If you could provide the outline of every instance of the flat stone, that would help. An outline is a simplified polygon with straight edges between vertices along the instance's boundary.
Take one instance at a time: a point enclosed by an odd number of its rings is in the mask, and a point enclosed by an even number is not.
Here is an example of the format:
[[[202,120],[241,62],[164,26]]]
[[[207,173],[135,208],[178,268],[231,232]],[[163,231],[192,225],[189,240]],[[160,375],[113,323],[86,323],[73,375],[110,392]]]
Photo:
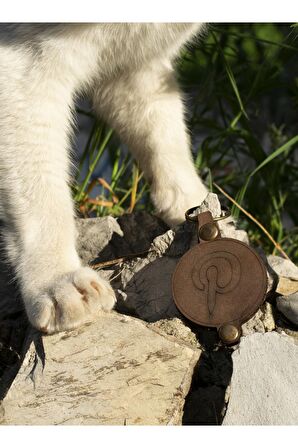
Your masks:
[[[267,270],[269,271],[272,278],[275,277],[274,280],[275,285],[274,288],[276,292],[282,295],[288,295],[297,291],[298,291],[298,267],[291,261],[278,256],[272,255],[267,256]]]
[[[7,425],[135,425],[164,425],[181,423],[184,400],[190,386],[194,367],[200,355],[200,351],[158,333],[139,320],[113,312],[104,314],[94,323],[71,332],[45,337],[41,340],[32,342],[21,369],[3,402],[5,414],[1,423]]]
[[[298,325],[298,292],[295,293],[288,296],[277,297],[276,301],[277,307],[290,321],[296,325]]]
[[[292,280],[288,278],[284,277],[279,277],[278,282],[277,289],[276,287],[276,292],[283,295],[289,295],[298,291],[298,281],[296,280]]]
[[[257,333],[241,338],[239,348],[232,354],[233,364],[233,372],[230,391],[230,397],[223,425],[297,425],[298,421],[297,361],[298,357],[298,346],[291,337],[273,332],[261,334]]]
[[[289,279],[298,281],[298,267],[291,261],[278,256],[270,255],[267,258],[269,264],[279,277],[284,277]]]

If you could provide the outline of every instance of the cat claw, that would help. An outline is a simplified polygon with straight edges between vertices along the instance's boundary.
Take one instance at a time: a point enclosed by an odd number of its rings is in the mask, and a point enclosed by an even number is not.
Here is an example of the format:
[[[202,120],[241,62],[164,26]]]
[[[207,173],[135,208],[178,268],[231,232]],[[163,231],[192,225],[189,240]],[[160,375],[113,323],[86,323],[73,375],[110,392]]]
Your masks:
[[[30,305],[27,309],[27,314],[32,325],[45,334],[51,334],[67,330],[72,330],[88,322],[94,321],[101,311],[108,311],[112,309],[116,302],[115,294],[108,281],[104,279],[96,272],[87,266],[61,276],[44,290],[41,294],[31,301]]]

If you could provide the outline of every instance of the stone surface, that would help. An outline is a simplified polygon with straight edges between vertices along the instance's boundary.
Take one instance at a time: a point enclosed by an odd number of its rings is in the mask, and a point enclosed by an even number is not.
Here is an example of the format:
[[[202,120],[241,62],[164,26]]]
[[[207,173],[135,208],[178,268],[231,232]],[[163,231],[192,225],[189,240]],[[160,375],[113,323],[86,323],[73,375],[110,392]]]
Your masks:
[[[153,323],[149,324],[149,328],[153,328],[156,331],[169,337],[173,337],[177,340],[179,340],[188,345],[195,348],[200,348],[200,344],[195,334],[188,326],[184,324],[182,320],[178,318],[174,318],[170,319],[162,319]]]
[[[51,424],[64,425],[132,425],[139,424],[154,425],[177,424],[181,422],[184,399],[189,389],[192,377],[193,369],[200,355],[200,351],[163,336],[153,330],[137,319],[112,312],[101,316],[97,322],[74,331],[43,338],[43,346],[35,339],[36,352],[33,343],[27,353],[24,363],[3,403],[5,414],[1,424],[12,425],[47,425]]]
[[[102,317],[96,323],[68,335],[60,335],[44,338],[44,349],[47,357],[44,375],[40,375],[43,356],[41,351],[35,365],[35,350],[32,344],[21,370],[4,402],[6,409],[5,419],[11,424],[13,418],[23,419],[30,424],[40,421],[45,424],[51,420],[59,424],[154,424],[181,423],[182,409],[201,343],[208,355],[200,364],[194,386],[190,392],[184,417],[184,424],[220,424],[230,365],[228,357],[223,364],[218,351],[212,352],[217,342],[216,329],[194,328],[189,325],[177,309],[173,301],[171,282],[173,272],[181,256],[197,242],[196,226],[188,221],[171,230],[157,218],[145,212],[138,212],[115,219],[111,217],[91,219],[77,219],[78,250],[84,263],[96,263],[119,258],[138,253],[145,253],[101,270],[106,277],[112,279],[112,285],[117,292],[118,299],[117,310],[138,317],[150,323],[145,324],[138,320],[114,314]],[[19,357],[24,339],[28,331],[26,320],[17,289],[0,264],[0,377],[2,373],[1,366],[13,365]],[[280,257],[269,256],[267,265],[270,290],[279,277],[279,287],[298,288],[298,267]],[[274,317],[277,313],[267,301],[261,308],[242,328],[244,335],[271,332],[275,329]],[[235,238],[248,243],[247,233],[237,229],[233,220],[229,218],[218,222],[223,237]],[[221,209],[217,195],[210,193],[195,213],[210,210],[214,216],[219,216]],[[215,373],[225,370],[225,382],[219,383]],[[4,385],[9,374],[1,378]],[[260,255],[267,264],[265,253]],[[127,382],[126,374],[133,378]],[[164,348],[155,348],[160,343]],[[167,385],[164,377],[170,378]],[[217,353],[213,360],[211,353]],[[28,375],[33,367],[33,375]]]
[[[168,229],[167,225],[156,217],[145,212],[138,212],[131,214],[126,214],[116,219],[110,216],[101,218],[76,219],[76,228],[78,233],[77,244],[77,248],[80,256],[85,263],[89,263],[98,260],[100,262],[148,250],[154,238],[161,234],[165,233]]]
[[[278,276],[287,278],[289,279],[298,281],[298,267],[291,261],[278,256],[271,255],[267,256],[268,262],[271,267],[276,273]]]
[[[275,332],[262,334],[258,333],[241,338],[239,348],[232,354],[233,364],[233,373],[230,391],[230,397],[226,414],[223,423],[225,425],[298,425],[298,400],[297,377],[298,346],[294,343],[293,339],[285,335],[281,335]]]
[[[87,263],[96,258],[100,252],[102,252],[108,245],[113,237],[123,237],[123,232],[120,227],[115,218],[108,216],[109,217],[104,217],[99,220],[97,218],[81,219],[76,219],[76,228],[78,233],[77,240],[77,249],[82,260]]]
[[[276,301],[277,307],[283,314],[285,316],[293,323],[298,326],[298,292],[295,293],[288,296],[277,297]]]
[[[269,255],[266,259],[267,269],[269,273],[270,281],[274,290],[278,293],[284,295],[288,295],[297,291],[298,291],[298,267],[291,261],[281,257],[273,255]]]
[[[242,335],[245,336],[252,334],[256,332],[263,333],[274,330],[276,325],[275,326],[275,322],[272,309],[272,305],[268,302],[265,301],[258,310],[252,318],[242,325]]]

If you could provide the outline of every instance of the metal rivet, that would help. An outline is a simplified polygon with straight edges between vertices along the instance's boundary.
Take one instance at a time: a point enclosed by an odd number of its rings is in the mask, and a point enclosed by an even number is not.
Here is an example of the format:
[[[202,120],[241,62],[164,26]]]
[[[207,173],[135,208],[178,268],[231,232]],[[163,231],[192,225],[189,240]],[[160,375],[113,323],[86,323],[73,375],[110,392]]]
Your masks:
[[[237,326],[230,324],[225,324],[220,327],[218,331],[220,339],[225,343],[227,344],[231,344],[237,342],[240,337],[240,330]]]
[[[219,232],[217,225],[213,222],[214,223],[208,223],[202,226],[199,231],[199,238],[205,240],[205,241],[209,241],[213,240],[218,236]]]

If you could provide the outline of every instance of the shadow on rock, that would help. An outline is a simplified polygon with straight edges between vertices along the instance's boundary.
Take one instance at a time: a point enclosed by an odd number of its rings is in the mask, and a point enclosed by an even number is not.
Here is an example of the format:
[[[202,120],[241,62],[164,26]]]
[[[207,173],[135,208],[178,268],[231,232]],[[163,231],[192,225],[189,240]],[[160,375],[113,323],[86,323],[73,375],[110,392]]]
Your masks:
[[[182,422],[183,425],[221,425],[224,415],[226,390],[232,377],[233,367],[231,355],[232,351],[224,348],[211,352],[203,352],[194,371],[192,383],[188,394],[185,401],[184,412]]]

